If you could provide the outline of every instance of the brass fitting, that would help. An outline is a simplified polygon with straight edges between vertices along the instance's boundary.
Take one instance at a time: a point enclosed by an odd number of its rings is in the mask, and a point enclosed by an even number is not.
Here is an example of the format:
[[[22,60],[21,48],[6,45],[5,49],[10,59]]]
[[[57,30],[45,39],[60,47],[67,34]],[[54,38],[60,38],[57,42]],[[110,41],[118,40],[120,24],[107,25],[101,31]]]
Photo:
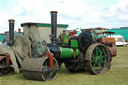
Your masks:
[[[57,11],[51,11],[52,14],[57,14]]]
[[[14,23],[16,21],[13,19],[9,19],[9,21],[8,19],[9,23]]]

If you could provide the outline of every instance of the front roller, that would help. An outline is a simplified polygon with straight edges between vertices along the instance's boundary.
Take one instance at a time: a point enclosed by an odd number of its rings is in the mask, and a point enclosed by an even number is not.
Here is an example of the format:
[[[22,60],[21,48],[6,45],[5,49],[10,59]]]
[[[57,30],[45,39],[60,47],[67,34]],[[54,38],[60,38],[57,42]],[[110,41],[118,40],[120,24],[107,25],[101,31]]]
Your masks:
[[[101,74],[105,73],[110,66],[111,61],[110,60],[110,56],[108,50],[105,46],[106,45],[100,44],[92,44],[91,47],[90,45],[88,49],[87,49],[85,57],[88,58],[88,61],[85,62],[86,67],[89,73],[97,75],[95,74]]]
[[[45,81],[50,80],[55,78],[58,67],[58,64],[55,58],[54,58],[53,62],[53,66],[51,69],[49,66],[49,57],[45,56],[41,56],[43,57],[36,58],[26,57],[23,62],[22,67],[22,72],[24,76],[28,79],[33,80],[41,80]]]

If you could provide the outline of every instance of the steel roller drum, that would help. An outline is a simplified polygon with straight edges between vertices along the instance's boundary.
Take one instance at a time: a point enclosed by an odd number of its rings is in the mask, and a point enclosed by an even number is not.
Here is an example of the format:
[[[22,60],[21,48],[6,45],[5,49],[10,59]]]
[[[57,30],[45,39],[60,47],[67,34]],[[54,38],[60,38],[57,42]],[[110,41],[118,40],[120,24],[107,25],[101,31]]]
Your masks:
[[[51,69],[50,71],[49,64],[49,57],[45,56],[41,56],[43,57],[34,58],[28,57],[25,58],[22,65],[22,69],[21,70],[23,74],[27,79],[34,80],[41,80],[45,81],[49,80],[54,79],[56,75],[57,69]],[[54,61],[53,66],[54,64],[53,68],[57,68],[58,66],[58,64],[55,58]]]

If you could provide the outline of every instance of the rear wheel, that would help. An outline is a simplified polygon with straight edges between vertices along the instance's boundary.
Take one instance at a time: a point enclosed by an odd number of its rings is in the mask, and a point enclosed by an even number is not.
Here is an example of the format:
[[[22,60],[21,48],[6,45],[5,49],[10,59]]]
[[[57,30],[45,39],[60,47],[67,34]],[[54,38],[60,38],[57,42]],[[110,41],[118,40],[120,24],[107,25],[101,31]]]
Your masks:
[[[89,60],[85,62],[85,64],[87,68],[87,70],[90,72],[88,73],[95,74],[101,74],[106,72],[109,67],[110,61],[109,63],[110,56],[107,48],[102,44],[93,44],[90,46],[89,47],[86,52],[86,55],[84,56],[88,57]]]

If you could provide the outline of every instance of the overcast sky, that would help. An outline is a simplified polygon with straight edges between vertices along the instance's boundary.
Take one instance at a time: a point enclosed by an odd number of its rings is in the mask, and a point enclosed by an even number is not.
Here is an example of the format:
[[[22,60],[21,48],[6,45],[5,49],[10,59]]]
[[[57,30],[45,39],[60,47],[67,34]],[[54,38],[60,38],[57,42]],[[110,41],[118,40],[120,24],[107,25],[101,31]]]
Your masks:
[[[5,32],[3,31],[8,31],[8,19],[15,19],[15,29],[17,30],[20,26],[21,23],[28,22],[33,22],[48,23],[52,22],[50,20],[50,11],[58,11],[58,19],[57,23],[62,24],[68,24],[69,26],[68,30],[69,29],[83,28],[98,27],[104,27],[108,28],[119,27],[123,27],[128,26],[128,0],[0,0],[0,33]]]

